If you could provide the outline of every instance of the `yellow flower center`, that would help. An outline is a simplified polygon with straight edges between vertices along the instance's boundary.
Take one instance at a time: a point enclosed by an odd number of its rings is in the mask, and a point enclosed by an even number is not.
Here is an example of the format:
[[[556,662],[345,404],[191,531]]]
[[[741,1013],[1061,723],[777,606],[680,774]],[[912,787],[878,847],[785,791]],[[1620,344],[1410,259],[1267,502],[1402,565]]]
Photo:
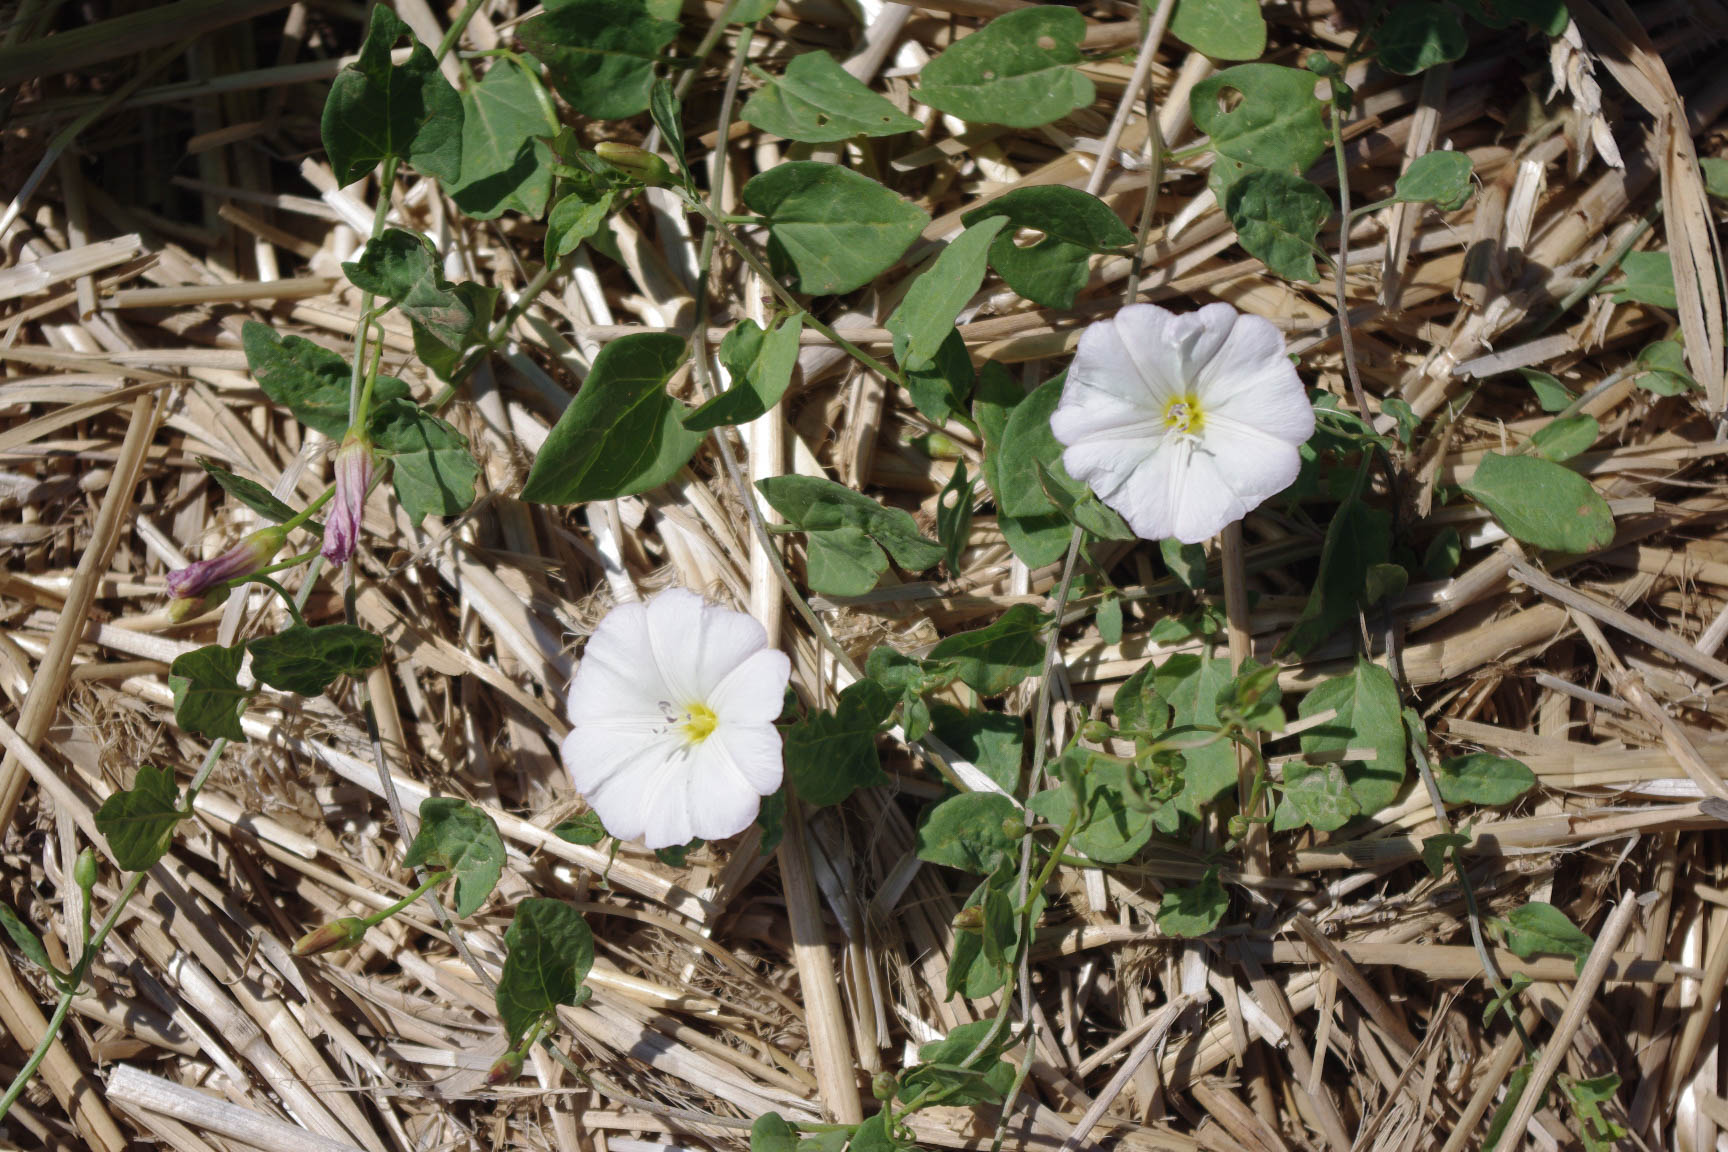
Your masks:
[[[704,704],[698,702],[688,705],[679,728],[690,745],[700,745],[717,727],[718,719],[715,713]]]
[[[1165,407],[1163,419],[1166,427],[1173,434],[1180,437],[1198,437],[1203,430],[1204,416],[1197,397],[1192,393],[1171,399]]]

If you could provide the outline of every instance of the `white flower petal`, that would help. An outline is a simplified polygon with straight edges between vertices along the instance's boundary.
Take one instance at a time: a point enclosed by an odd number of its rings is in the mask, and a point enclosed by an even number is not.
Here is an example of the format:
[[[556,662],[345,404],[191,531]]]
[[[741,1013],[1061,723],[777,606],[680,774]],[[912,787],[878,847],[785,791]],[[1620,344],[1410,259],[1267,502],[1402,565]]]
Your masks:
[[[706,604],[700,596],[681,588],[670,588],[655,596],[646,606],[648,651],[637,653],[636,658],[641,661],[645,657],[654,664],[669,693],[668,700],[673,704],[682,705],[702,698],[702,686],[696,677],[696,660]]]
[[[1108,496],[1091,480],[1087,481],[1110,508],[1119,514],[1140,538],[1159,541],[1175,534],[1176,505],[1192,448],[1191,444],[1178,441],[1161,450],[1145,454],[1138,465],[1128,469],[1125,454],[1122,459],[1123,467],[1111,472],[1103,472],[1108,462],[1102,455],[1094,455],[1091,462],[1112,483]],[[1062,459],[1072,475],[1080,476],[1068,455],[1103,448],[1103,442],[1094,441],[1068,450]],[[1082,458],[1082,468],[1088,463]]]
[[[1313,434],[1314,416],[1298,374],[1288,358],[1282,333],[1270,322],[1256,315],[1238,315],[1226,341],[1195,373],[1195,390],[1207,419],[1217,413],[1270,434],[1294,446],[1303,443]]]
[[[641,831],[634,837],[650,850],[683,845],[700,835],[696,828],[695,810],[712,802],[708,787],[700,783],[691,770],[696,759],[695,750],[690,753],[669,761],[656,772],[650,774],[640,796]]]
[[[1242,518],[1251,509],[1225,479],[1212,456],[1200,451],[1193,451],[1174,494],[1174,525],[1170,534],[1185,544],[1201,543],[1216,534],[1228,524]]]
[[[784,777],[782,739],[778,730],[770,724],[731,724],[723,723],[703,742],[702,749],[714,744],[725,757],[730,770],[735,776],[738,787],[747,788],[756,796],[771,795],[780,785]],[[716,780],[716,790],[722,785]]]
[[[753,653],[729,672],[706,696],[707,705],[719,719],[722,727],[734,724],[771,724],[783,711],[785,691],[790,675],[790,660],[784,652],[764,649]]]
[[[1153,436],[1163,431],[1163,413],[1143,404],[1133,404],[1109,392],[1074,378],[1072,374],[1065,383],[1062,395],[1051,417],[1051,429],[1057,441],[1065,446],[1072,446],[1094,436],[1106,435],[1119,437],[1125,435]]]
[[[587,797],[598,790],[619,774],[630,775],[639,764],[661,758],[663,754],[656,746],[668,740],[665,735],[645,727],[627,730],[593,727],[575,727],[565,738],[560,748],[561,757],[577,791]]]
[[[1072,378],[1150,412],[1161,412],[1169,401],[1181,395],[1184,382],[1172,326],[1178,317],[1153,305],[1131,305],[1120,310],[1113,319],[1091,324],[1082,335],[1069,373]]]
[[[1176,451],[1175,446],[1165,444],[1162,437],[1139,432],[1131,427],[1123,436],[1095,435],[1073,444],[1064,451],[1061,459],[1064,469],[1073,477],[1087,484],[1105,503],[1110,504],[1129,483],[1137,470],[1148,466],[1154,455]]]
[[[1212,461],[1218,474],[1241,499],[1249,511],[1294,483],[1300,468],[1298,445],[1279,436],[1214,413],[1209,416],[1203,451]]]
[[[659,704],[669,692],[653,660],[644,658],[649,646],[649,624],[646,607],[638,602],[617,606],[605,617],[590,638],[569,689],[567,718],[576,726],[603,724],[614,726],[646,723],[664,717]]]
[[[762,793],[748,783],[742,768],[733,754],[734,743],[721,738],[721,731],[717,731],[692,752],[693,767],[689,792],[692,835],[708,840],[722,840],[745,831],[757,817]]]

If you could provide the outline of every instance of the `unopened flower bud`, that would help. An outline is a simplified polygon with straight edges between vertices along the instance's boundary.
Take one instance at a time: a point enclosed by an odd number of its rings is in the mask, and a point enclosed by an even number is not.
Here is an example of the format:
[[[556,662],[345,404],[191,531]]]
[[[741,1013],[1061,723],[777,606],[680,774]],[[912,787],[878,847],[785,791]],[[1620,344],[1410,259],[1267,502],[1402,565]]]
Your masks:
[[[232,548],[218,556],[169,573],[167,577],[168,592],[176,600],[204,601],[209,594],[220,586],[249,575],[266,566],[282,548],[287,539],[288,531],[280,526],[270,526],[252,533]]]
[[[1027,829],[1023,820],[1018,817],[1003,818],[1001,825],[1002,836],[1010,840],[1017,840],[1027,834]]]
[[[671,183],[671,171],[665,161],[655,154],[636,146],[615,142],[603,142],[595,146],[595,154],[607,163],[620,170],[638,183],[651,187],[665,187]]]
[[[176,599],[170,600],[166,612],[169,621],[176,624],[184,622],[225,603],[230,595],[230,589],[224,585],[203,598]]]
[[[1085,740],[1092,743],[1104,743],[1111,739],[1114,732],[1109,724],[1101,720],[1090,720],[1082,728],[1082,735]]]
[[[899,1087],[897,1079],[893,1074],[886,1071],[880,1071],[872,1078],[872,1094],[876,1099],[884,1101],[892,1099]]]
[[[956,931],[971,932],[980,932],[984,925],[984,914],[981,906],[974,905],[963,909],[953,918],[952,925]]]
[[[87,847],[81,851],[76,860],[73,873],[74,880],[78,887],[87,892],[94,887],[97,879],[97,862],[93,850]]]
[[[520,1075],[524,1062],[523,1056],[518,1052],[512,1051],[501,1056],[492,1064],[487,1073],[486,1080],[487,1087],[497,1087],[514,1080]]]
[[[334,464],[335,492],[325,526],[325,534],[321,554],[331,564],[344,564],[352,555],[359,539],[365,501],[375,467],[375,456],[371,445],[363,436],[351,431],[337,451]]]
[[[1229,836],[1234,839],[1240,839],[1245,836],[1248,830],[1248,821],[1245,816],[1238,814],[1230,817],[1227,827]]]
[[[301,937],[292,948],[293,955],[302,957],[346,949],[354,946],[363,938],[367,928],[366,922],[358,917],[346,917],[328,923]]]

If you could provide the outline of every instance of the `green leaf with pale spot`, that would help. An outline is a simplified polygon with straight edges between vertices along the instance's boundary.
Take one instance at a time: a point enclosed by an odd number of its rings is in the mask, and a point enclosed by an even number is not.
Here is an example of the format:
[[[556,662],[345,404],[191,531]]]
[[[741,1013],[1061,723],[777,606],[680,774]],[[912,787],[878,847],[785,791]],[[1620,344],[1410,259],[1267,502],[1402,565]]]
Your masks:
[[[1319,279],[1314,257],[1319,230],[1333,213],[1333,205],[1327,193],[1307,180],[1279,171],[1249,172],[1231,185],[1225,196],[1225,210],[1244,250],[1262,261],[1273,274],[1292,281],[1313,282]]]
[[[375,406],[368,428],[377,449],[392,461],[392,484],[399,502],[416,525],[428,515],[451,516],[465,512],[474,500],[479,467],[468,448],[468,439],[446,422],[406,400],[395,400]]]
[[[1170,887],[1166,889],[1155,919],[1160,932],[1168,937],[1194,938],[1206,935],[1216,929],[1228,908],[1228,896],[1219,880],[1218,868],[1207,869],[1198,884],[1192,887]]]
[[[1254,60],[1264,53],[1267,41],[1267,25],[1258,0],[1178,0],[1168,29],[1174,37],[1214,60]]]
[[[240,720],[254,691],[239,686],[238,679],[244,659],[244,645],[236,644],[230,647],[211,645],[180,654],[171,664],[169,682],[173,698],[176,723],[186,732],[237,742],[247,741]]]
[[[1341,768],[1363,814],[1372,815],[1392,804],[1405,780],[1406,741],[1397,687],[1388,671],[1361,657],[1349,674],[1328,679],[1304,697],[1297,710],[1302,719],[1335,709],[1335,717],[1303,732],[1299,742],[1304,755],[1311,758],[1336,757],[1348,750],[1372,750],[1373,761],[1348,761]]]
[[[452,873],[455,881],[455,913],[463,919],[476,913],[499,882],[506,856],[505,846],[492,817],[460,798],[429,796],[421,804],[419,813],[422,824],[404,859],[404,866],[411,869],[428,864]]]
[[[769,412],[789,388],[799,351],[804,314],[800,312],[786,319],[769,333],[749,319],[743,320],[728,333],[719,346],[719,357],[732,378],[730,387],[682,418],[684,428],[702,432],[719,426],[749,423]]]
[[[477,322],[469,299],[458,293],[455,285],[443,276],[439,252],[427,237],[399,229],[389,229],[367,243],[358,260],[342,265],[351,283],[390,302],[447,348],[458,350],[471,338]]]
[[[340,187],[358,181],[389,156],[408,162],[421,172],[446,182],[456,182],[461,175],[464,111],[462,99],[443,76],[431,51],[417,40],[406,24],[386,5],[373,5],[368,32],[356,61],[337,74],[323,108],[320,136]],[[392,50],[404,35],[413,47],[409,59],[400,65],[392,64]]]
[[[1092,104],[1095,95],[1094,84],[1074,67],[1082,61],[1080,46],[1087,24],[1079,11],[1058,5],[1034,5],[1000,15],[979,31],[954,43],[922,70],[912,98],[966,121],[1029,128],[1049,123],[1080,107]]]
[[[339,442],[350,425],[351,365],[336,353],[297,335],[280,335],[262,322],[248,321],[242,327],[242,341],[251,374],[268,397],[287,408],[303,424]],[[374,383],[373,404],[409,396],[409,385],[398,378],[380,375]]]
[[[1306,825],[1322,832],[1334,831],[1361,814],[1361,806],[1352,792],[1344,772],[1338,764],[1313,765],[1292,763],[1285,766],[1284,790],[1275,813],[1274,830],[1283,831]]]
[[[1003,859],[1018,858],[1018,839],[1009,837],[1004,828],[1005,821],[1020,821],[1020,811],[1007,796],[997,793],[963,793],[946,799],[927,812],[917,831],[917,855],[920,860],[985,875],[991,873]]]
[[[526,49],[544,63],[559,94],[579,113],[598,120],[614,120],[635,116],[648,108],[654,67],[664,49],[678,36],[679,24],[662,18],[642,0],[560,0],[546,5],[542,14],[520,25],[518,35]]]
[[[583,386],[552,430],[536,458],[521,494],[524,501],[546,504],[573,504],[645,492],[666,482],[692,457],[703,436],[685,429],[681,421],[684,409],[666,393],[666,384],[687,355],[684,340],[668,333],[634,333],[610,342],[597,357]]]
[[[1401,0],[1390,8],[1373,37],[1379,62],[1389,71],[1405,75],[1414,75],[1437,65],[1461,59],[1468,47],[1468,37],[1456,11],[1449,5],[1432,0]]]
[[[246,646],[252,657],[252,671],[259,681],[279,690],[307,696],[317,696],[343,675],[356,676],[378,665],[383,655],[382,637],[361,627],[344,624],[332,624],[313,627],[295,624],[278,634],[249,641]]]
[[[1479,753],[1445,759],[1434,770],[1443,801],[1450,803],[1469,803],[1488,806],[1508,804],[1536,786],[1537,778],[1530,768],[1516,760]]]
[[[549,103],[543,105],[538,81],[514,61],[499,58],[476,85],[461,93],[464,108],[461,175],[448,191],[457,208],[472,219],[490,220],[509,210],[537,219],[543,212],[551,192],[553,153],[542,138],[556,133],[558,124],[548,122]]]
[[[944,248],[933,264],[920,273],[884,326],[893,334],[895,355],[903,368],[921,370],[929,367],[946,337],[953,330],[959,313],[983,283],[991,243],[1007,221],[1001,217],[991,217],[967,228]]]
[[[117,864],[125,871],[142,871],[155,865],[167,851],[175,828],[184,817],[179,807],[179,795],[171,771],[146,764],[138,769],[132,788],[112,794],[102,804],[95,817],[97,828],[102,833]]]
[[[583,982],[594,964],[594,945],[592,933],[581,914],[568,902],[533,897],[520,903],[505,934],[506,956],[494,997],[511,1048],[518,1046],[528,1030],[559,1006],[579,1004],[584,998]]]
[[[888,136],[920,129],[919,122],[851,75],[825,51],[812,51],[794,57],[778,80],[759,73],[767,82],[750,97],[740,115],[743,120],[768,133],[804,143],[833,143],[857,137]]]
[[[963,215],[962,222],[970,227],[997,215],[1007,218],[1007,226],[989,246],[990,263],[1016,293],[1045,307],[1069,308],[1088,280],[1090,255],[1117,250],[1133,243],[1133,235],[1105,202],[1080,190],[1058,184],[1017,189]],[[1035,243],[1022,247],[1018,232],[1031,229],[1043,234]]]
[[[1443,211],[1452,211],[1462,207],[1468,200],[1472,191],[1472,162],[1467,154],[1455,151],[1434,151],[1422,155],[1411,163],[1395,184],[1394,199],[1404,202],[1431,203]]]
[[[740,195],[746,206],[764,217],[769,230],[769,257],[777,275],[795,274],[799,291],[812,295],[843,293],[864,286],[895,263],[930,220],[926,213],[873,180],[836,165],[796,160],[776,166],[748,181]]]
[[[1608,504],[1587,479],[1557,463],[1531,456],[1508,456],[1491,452],[1483,457],[1471,479],[1463,485],[1464,491],[1487,508],[1506,531],[1523,544],[1577,555],[1605,547],[1614,540],[1614,520]]]

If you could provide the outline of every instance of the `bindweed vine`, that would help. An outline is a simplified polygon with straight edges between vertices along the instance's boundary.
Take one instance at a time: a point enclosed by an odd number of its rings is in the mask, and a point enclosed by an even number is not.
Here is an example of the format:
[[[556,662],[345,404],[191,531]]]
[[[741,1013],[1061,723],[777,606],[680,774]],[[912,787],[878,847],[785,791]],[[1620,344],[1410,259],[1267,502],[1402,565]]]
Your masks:
[[[590,810],[553,830],[574,843],[636,841],[676,865],[690,848],[759,828],[761,852],[775,851],[789,805],[821,810],[891,781],[882,750],[903,743],[935,767],[916,825],[916,861],[968,875],[972,889],[952,922],[945,994],[989,1005],[873,1085],[879,1107],[859,1124],[792,1123],[772,1112],[751,1121],[753,1152],[909,1149],[916,1113],[939,1106],[998,1107],[998,1147],[1038,1049],[1029,959],[1062,873],[1131,865],[1157,843],[1183,845],[1194,866],[1162,882],[1154,923],[1164,938],[1214,938],[1229,923],[1251,836],[1328,834],[1391,808],[1417,770],[1447,831],[1422,846],[1433,877],[1456,876],[1478,934],[1486,923],[1513,951],[1587,955],[1591,941],[1553,907],[1531,903],[1500,922],[1482,921],[1447,805],[1511,805],[1536,784],[1524,764],[1481,754],[1430,761],[1425,724],[1360,627],[1422,578],[1449,574],[1464,550],[1457,529],[1436,530],[1421,554],[1387,477],[1424,427],[1410,403],[1370,400],[1357,369],[1345,293],[1351,225],[1396,203],[1454,213],[1474,191],[1469,155],[1443,149],[1413,159],[1381,198],[1353,204],[1346,134],[1361,65],[1412,75],[1463,57],[1466,20],[1533,36],[1565,28],[1565,8],[1547,0],[1384,3],[1348,50],[1313,50],[1299,69],[1262,60],[1268,33],[1257,4],[1207,0],[1177,5],[1169,34],[1227,66],[1193,83],[1186,108],[1204,140],[1174,152],[1149,128],[1152,181],[1201,180],[1243,254],[1282,281],[1310,286],[1330,275],[1350,403],[1316,381],[1275,324],[1224,302],[1142,301],[1140,273],[1158,188],[1124,204],[1062,184],[1020,187],[938,219],[878,152],[940,117],[1040,129],[1095,102],[1081,12],[1055,4],[1011,10],[940,51],[897,103],[817,49],[766,66],[748,54],[771,3],[733,0],[683,57],[679,6],[659,0],[560,0],[522,22],[505,45],[460,56],[458,87],[439,68],[481,5],[470,0],[434,52],[388,6],[374,5],[357,59],[333,80],[320,123],[328,165],[344,188],[378,175],[372,230],[343,272],[360,303],[345,353],[254,319],[239,333],[251,379],[271,402],[331,445],[332,485],[301,508],[211,460],[208,477],[267,525],[167,578],[170,620],[190,624],[252,584],[279,598],[291,623],[277,632],[187,651],[169,669],[176,725],[211,742],[203,768],[185,788],[148,763],[101,807],[96,824],[127,883],[70,968],[56,968],[31,927],[0,909],[5,931],[61,995],[50,1029],[0,1102],[1,1116],[28,1084],[125,907],[167,851],[205,780],[261,699],[355,692],[416,881],[406,896],[368,915],[337,917],[298,940],[296,956],[335,954],[424,899],[493,997],[505,1045],[487,1081],[509,1084],[537,1045],[557,1052],[587,1085],[642,1105],[563,1055],[559,1011],[586,1003],[597,943],[572,902],[533,896],[515,903],[496,976],[463,948],[458,926],[487,905],[508,866],[503,837],[481,808],[448,796],[424,800],[411,839],[364,684],[387,650],[356,612],[368,504],[389,501],[411,524],[472,513],[482,471],[458,417],[468,379],[580,255],[618,256],[617,222],[654,208],[699,234],[694,331],[636,331],[606,341],[510,496],[557,509],[654,493],[714,454],[798,618],[847,678],[843,687],[797,670],[758,621],[680,588],[612,609],[589,637],[569,689],[562,761]],[[817,341],[904,396],[953,470],[927,517],[810,469],[747,483],[731,436],[795,398],[800,351]],[[1534,553],[1589,554],[1614,540],[1614,513],[1587,476],[1568,466],[1601,432],[1556,379],[1533,376],[1534,396],[1554,420],[1441,495]],[[1020,596],[987,622],[916,648],[843,643],[822,614],[906,575],[959,580],[986,509],[1021,573],[1062,566],[1049,601]],[[445,254],[394,196],[412,172],[469,219],[534,225],[542,263],[506,309],[494,287],[448,279]],[[1314,561],[1282,642],[1253,656],[1239,616],[1216,594],[1251,563],[1213,539],[1263,510],[1281,518],[1272,561]],[[1152,620],[1152,645],[1107,704],[1060,731],[1051,722],[1066,630],[1085,624],[1115,647],[1131,612]],[[1025,307],[1060,314],[1065,370],[1025,374],[961,330],[994,276]],[[711,156],[697,156],[683,102],[703,61],[722,45],[731,53]],[[727,194],[733,120],[799,148]],[[1672,297],[1672,274],[1622,247],[1611,292],[1656,305]],[[1639,354],[1638,382],[1655,393],[1691,390],[1685,348],[1665,339]],[[714,265],[745,268],[765,294],[760,323],[709,294]],[[1287,702],[1279,664],[1329,646],[1343,666]],[[384,318],[405,323],[429,390],[389,371]],[[305,605],[326,569],[345,579],[343,622],[310,624]],[[843,299],[870,291],[886,316],[869,340],[837,322]],[[1568,1098],[1599,1132],[1611,1084],[1572,1080]],[[1122,308],[1096,306],[1106,263],[1132,273]],[[1141,587],[1112,584],[1111,567],[1144,542]],[[1498,1011],[1519,1017],[1482,944]],[[76,872],[88,911],[97,861],[87,852]],[[709,319],[728,328],[709,358]]]

